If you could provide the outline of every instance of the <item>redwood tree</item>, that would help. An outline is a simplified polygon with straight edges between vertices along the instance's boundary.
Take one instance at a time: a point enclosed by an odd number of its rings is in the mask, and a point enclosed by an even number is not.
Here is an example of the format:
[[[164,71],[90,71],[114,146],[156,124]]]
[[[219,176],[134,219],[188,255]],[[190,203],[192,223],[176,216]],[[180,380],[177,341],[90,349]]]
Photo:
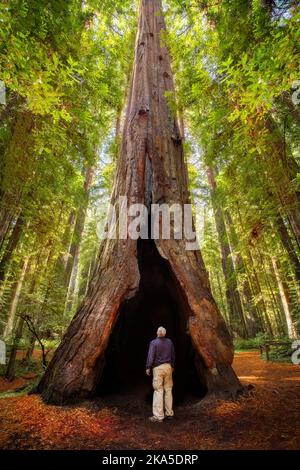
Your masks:
[[[170,106],[169,97],[175,93],[169,55],[161,34],[166,29],[161,11],[161,0],[141,0],[139,22],[133,71],[121,141],[120,152],[112,196],[112,205],[122,196],[127,196],[129,205],[137,203],[173,204],[178,203],[182,205],[189,203],[187,168],[184,160],[182,140],[177,120]],[[107,239],[102,244],[96,268],[85,299],[68,328],[38,388],[45,401],[60,404],[77,397],[87,397],[93,395],[102,373],[105,362],[105,351],[122,305],[137,295],[141,278],[137,253],[138,240],[128,239]],[[199,250],[187,251],[185,241],[172,238],[170,240],[160,239],[155,241],[159,254],[170,266],[174,280],[180,288],[185,304],[183,313],[195,353],[196,370],[209,393],[236,395],[242,388],[231,366],[233,358],[233,349],[231,337],[212,297],[206,270]]]

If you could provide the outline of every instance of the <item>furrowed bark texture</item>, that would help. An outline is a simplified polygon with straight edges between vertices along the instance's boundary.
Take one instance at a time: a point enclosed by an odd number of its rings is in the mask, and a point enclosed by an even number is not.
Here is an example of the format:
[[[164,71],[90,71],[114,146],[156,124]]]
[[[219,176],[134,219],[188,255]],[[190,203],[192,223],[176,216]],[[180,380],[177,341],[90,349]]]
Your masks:
[[[128,205],[136,203],[178,203],[182,205],[189,202],[186,164],[184,160],[182,140],[177,121],[170,109],[166,95],[175,93],[168,51],[164,46],[161,33],[166,29],[161,13],[161,0],[141,0],[139,24],[133,72],[112,199],[113,204],[121,196],[127,195]],[[37,388],[47,402],[63,403],[74,397],[87,397],[92,395],[99,380],[103,368],[105,351],[122,303],[137,294],[140,278],[137,257],[137,241],[130,239],[124,240],[105,240],[100,251],[98,262],[85,300],[72,321],[43,378]],[[232,341],[211,294],[207,274],[199,251],[186,251],[185,240],[161,240],[156,240],[156,245],[161,256],[167,259],[173,273],[180,285],[186,301],[186,318],[193,345],[197,354],[197,368],[209,391],[233,395],[241,391],[241,386],[231,367],[233,356]]]

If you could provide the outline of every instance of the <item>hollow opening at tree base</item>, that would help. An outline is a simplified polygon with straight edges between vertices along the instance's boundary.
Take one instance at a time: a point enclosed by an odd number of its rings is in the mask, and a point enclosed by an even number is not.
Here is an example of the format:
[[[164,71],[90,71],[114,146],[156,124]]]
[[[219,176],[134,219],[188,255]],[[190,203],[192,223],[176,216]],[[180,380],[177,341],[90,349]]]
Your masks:
[[[167,331],[167,337],[171,338],[175,347],[176,360],[173,378],[174,383],[173,394],[175,405],[199,400],[206,395],[206,388],[198,376],[195,365],[195,353],[187,331],[188,305],[183,292],[169,265],[168,261],[161,257],[153,240],[143,240],[139,239],[137,243],[138,261],[141,278],[139,288],[135,296],[121,306],[116,323],[112,332],[105,355],[105,363],[102,375],[95,394],[104,398],[111,397],[119,397],[120,401],[126,404],[126,397],[132,397],[139,402],[151,402],[153,390],[150,378],[146,376],[145,369],[147,354],[150,341],[156,337],[156,331],[159,326],[164,326]]]

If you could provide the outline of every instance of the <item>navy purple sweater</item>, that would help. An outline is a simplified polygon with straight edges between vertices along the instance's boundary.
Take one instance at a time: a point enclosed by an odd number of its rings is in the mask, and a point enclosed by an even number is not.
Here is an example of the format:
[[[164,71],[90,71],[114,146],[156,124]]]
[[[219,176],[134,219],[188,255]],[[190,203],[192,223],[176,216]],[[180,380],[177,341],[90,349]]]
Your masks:
[[[162,364],[169,363],[174,367],[175,359],[175,354],[173,342],[168,338],[162,337],[158,337],[150,342],[147,360],[146,364],[146,368],[152,368]]]

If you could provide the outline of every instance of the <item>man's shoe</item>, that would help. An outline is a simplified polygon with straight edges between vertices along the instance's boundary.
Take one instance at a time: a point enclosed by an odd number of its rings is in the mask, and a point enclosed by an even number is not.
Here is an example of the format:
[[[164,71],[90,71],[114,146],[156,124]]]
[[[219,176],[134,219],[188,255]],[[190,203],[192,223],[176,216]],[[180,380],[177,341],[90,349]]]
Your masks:
[[[167,415],[166,417],[165,415],[165,420],[173,420],[174,419],[174,415]]]
[[[149,418],[149,421],[157,423],[162,423],[163,421],[163,419],[158,419],[157,417],[153,416]]]

